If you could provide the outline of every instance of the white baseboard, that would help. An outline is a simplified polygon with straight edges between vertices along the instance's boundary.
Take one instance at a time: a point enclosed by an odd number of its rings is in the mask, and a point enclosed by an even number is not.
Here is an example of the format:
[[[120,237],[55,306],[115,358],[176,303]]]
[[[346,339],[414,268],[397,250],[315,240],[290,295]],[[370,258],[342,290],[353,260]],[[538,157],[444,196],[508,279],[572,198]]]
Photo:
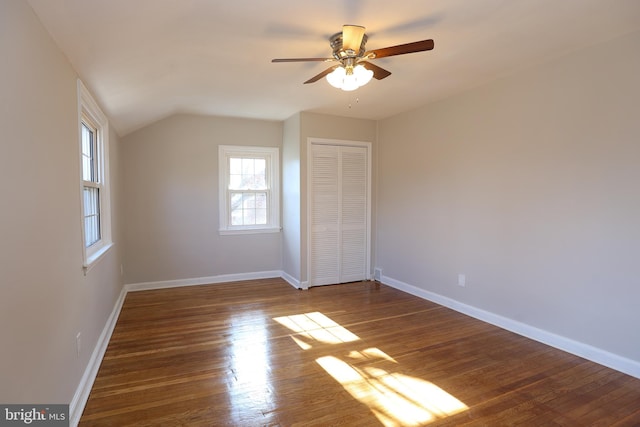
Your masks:
[[[282,273],[281,271],[281,277],[292,286],[297,289],[302,289],[302,285],[300,281],[289,274],[283,271]]]
[[[124,286],[106,323],[93,351],[88,364],[69,406],[70,418],[69,422],[71,427],[77,426],[79,422],[90,393],[104,355],[108,345],[122,307],[127,292]]]
[[[282,278],[294,287],[294,288],[304,290],[308,290],[309,288],[309,282],[307,281],[300,281],[292,276],[285,272],[281,272],[281,278]]]
[[[284,272],[277,270],[273,271],[269,271],[220,275],[214,276],[163,281],[149,282],[126,284],[125,288],[128,292],[179,287],[221,283],[248,280],[262,279],[282,277]]]
[[[413,295],[433,302],[520,335],[564,351],[635,377],[640,379],[640,362],[629,359],[606,351],[532,326],[462,303],[458,301],[414,286],[386,276],[381,276],[382,283]]]

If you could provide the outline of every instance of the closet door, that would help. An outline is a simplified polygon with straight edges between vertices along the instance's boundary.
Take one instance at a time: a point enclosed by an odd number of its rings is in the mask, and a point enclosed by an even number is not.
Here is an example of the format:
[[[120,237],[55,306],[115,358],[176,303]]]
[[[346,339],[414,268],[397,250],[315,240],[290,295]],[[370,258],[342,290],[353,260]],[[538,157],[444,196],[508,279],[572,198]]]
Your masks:
[[[369,234],[368,217],[368,193],[369,189],[368,152],[366,147],[312,144],[310,152],[310,240],[309,244],[310,286],[342,283],[367,279],[368,238]]]
[[[310,175],[311,179],[310,228],[310,276],[309,281],[311,286],[339,283],[339,255],[338,251],[340,239],[338,226],[339,222],[339,167],[340,147],[313,144],[311,154],[311,168]]]
[[[366,149],[362,147],[341,147],[340,177],[341,185],[339,185],[340,195],[339,221],[340,239],[340,283],[363,280],[366,278],[368,228],[367,209],[367,190],[368,186],[367,159]]]

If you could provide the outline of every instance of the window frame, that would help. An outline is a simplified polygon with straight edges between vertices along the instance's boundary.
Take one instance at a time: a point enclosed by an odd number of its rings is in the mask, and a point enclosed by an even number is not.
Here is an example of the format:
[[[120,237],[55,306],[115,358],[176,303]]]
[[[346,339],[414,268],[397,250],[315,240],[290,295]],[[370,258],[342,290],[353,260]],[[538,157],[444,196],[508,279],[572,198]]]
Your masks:
[[[279,147],[220,145],[218,150],[219,170],[219,231],[220,235],[241,234],[274,233],[280,232],[280,193]],[[239,191],[229,189],[230,177],[230,157],[260,158],[266,160],[267,224],[263,225],[231,225],[231,193]],[[264,190],[248,190],[248,192],[260,192]]]
[[[80,195],[81,239],[83,258],[83,266],[85,271],[91,268],[113,245],[111,233],[111,214],[109,168],[109,128],[107,118],[82,82],[78,79],[77,83],[78,91],[78,144]],[[99,239],[86,247],[86,237],[84,197],[85,188],[98,188],[99,228]],[[95,151],[94,155],[95,179],[88,181],[84,181],[83,166],[83,123],[95,131]]]

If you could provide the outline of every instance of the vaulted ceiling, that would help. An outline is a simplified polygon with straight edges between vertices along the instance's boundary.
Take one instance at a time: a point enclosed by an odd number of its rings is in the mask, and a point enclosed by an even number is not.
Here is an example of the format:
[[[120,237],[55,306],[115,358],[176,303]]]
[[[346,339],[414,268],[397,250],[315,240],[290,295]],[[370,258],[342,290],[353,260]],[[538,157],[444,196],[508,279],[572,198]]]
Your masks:
[[[334,0],[312,1],[290,0],[27,0],[86,84],[98,99],[119,135],[123,135],[176,112],[282,120],[299,111],[311,111],[359,118],[380,119],[429,103],[578,49],[593,46],[594,61],[598,56],[598,43],[640,29],[640,0]],[[271,58],[331,56],[328,37],[341,30],[343,24],[365,25],[369,39],[366,48],[373,49],[426,39],[435,39],[435,47],[432,51],[379,59],[374,63],[394,73],[386,79],[373,82],[351,93],[335,89],[323,80],[307,85],[302,83],[329,66],[323,62],[271,64]]]

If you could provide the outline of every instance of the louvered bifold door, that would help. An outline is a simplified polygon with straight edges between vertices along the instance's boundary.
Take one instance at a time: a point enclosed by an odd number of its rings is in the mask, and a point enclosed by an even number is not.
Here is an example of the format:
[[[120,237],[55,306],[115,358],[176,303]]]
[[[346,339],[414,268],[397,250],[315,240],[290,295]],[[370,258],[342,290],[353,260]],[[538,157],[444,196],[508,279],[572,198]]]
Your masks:
[[[342,147],[341,154],[341,180],[340,233],[341,258],[340,283],[363,280],[366,278],[367,228],[367,187],[368,183],[367,162],[367,152],[365,148],[359,147]]]
[[[324,145],[312,145],[311,179],[310,246],[310,285],[322,285],[339,283],[340,278],[339,229],[339,171],[339,165],[340,147]]]
[[[311,149],[312,160],[310,170],[311,181],[310,230],[310,286],[350,282],[366,279],[368,236],[368,168],[367,149],[362,147],[339,146],[312,144]]]

